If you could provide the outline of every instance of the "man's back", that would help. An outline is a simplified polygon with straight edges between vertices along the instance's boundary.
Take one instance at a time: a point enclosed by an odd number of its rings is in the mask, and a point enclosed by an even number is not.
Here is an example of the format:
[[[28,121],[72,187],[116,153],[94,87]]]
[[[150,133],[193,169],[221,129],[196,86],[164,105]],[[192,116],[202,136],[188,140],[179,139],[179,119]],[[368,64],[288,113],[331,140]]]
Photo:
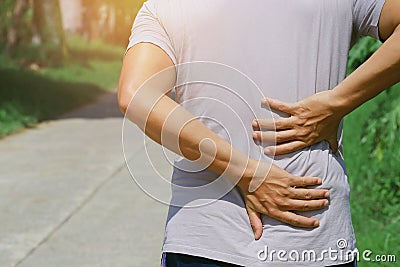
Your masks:
[[[140,42],[151,42],[161,47],[176,64],[195,62],[214,62],[237,70],[236,74],[254,82],[255,86],[233,86],[229,88],[207,83],[188,84],[176,88],[176,100],[218,134],[239,149],[253,157],[269,160],[262,152],[262,148],[251,140],[251,120],[264,114],[265,110],[260,107],[261,97],[267,96],[288,101],[296,101],[320,91],[332,88],[345,78],[348,51],[354,39],[354,1],[342,0],[240,1],[218,0],[174,0],[168,1],[154,0],[146,3],[135,23],[130,45]],[[300,254],[306,250],[314,250],[318,259],[323,250],[338,249],[337,240],[345,238],[348,250],[354,249],[355,243],[349,209],[349,189],[342,158],[332,154],[327,143],[323,142],[309,148],[277,158],[274,163],[295,175],[317,176],[323,178],[323,188],[331,189],[331,203],[329,209],[303,214],[318,218],[321,223],[320,227],[310,230],[292,227],[267,217],[263,217],[264,235],[259,241],[254,241],[241,194],[235,188],[222,198],[210,204],[195,208],[171,207],[167,223],[164,251],[190,254],[248,266],[266,266],[265,262],[259,260],[256,254],[267,245],[269,250],[284,250],[288,253],[294,249]],[[217,177],[206,171],[193,173],[179,169],[193,167],[191,162],[181,158],[176,163],[173,179],[175,183],[184,186],[200,186]],[[302,258],[295,265],[316,266],[336,264],[348,261],[348,258],[330,259],[326,258],[313,263]],[[186,193],[185,188],[174,188],[172,202],[178,203]],[[288,266],[288,262],[280,262],[274,257],[277,266]],[[187,68],[179,75],[190,76],[191,69]]]

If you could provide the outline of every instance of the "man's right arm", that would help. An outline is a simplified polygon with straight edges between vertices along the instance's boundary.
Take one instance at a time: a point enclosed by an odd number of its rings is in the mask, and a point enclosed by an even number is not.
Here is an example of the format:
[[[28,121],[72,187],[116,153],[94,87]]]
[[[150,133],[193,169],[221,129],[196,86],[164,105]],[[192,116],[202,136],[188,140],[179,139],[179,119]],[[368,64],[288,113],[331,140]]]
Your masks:
[[[174,87],[176,75],[173,63],[166,53],[160,48],[150,43],[139,43],[128,50],[124,60],[119,87],[119,104],[122,112],[126,113],[127,117],[145,132],[152,139],[167,148],[185,157],[218,174],[222,174],[240,187],[246,196],[246,203],[251,223],[255,232],[256,239],[261,238],[262,226],[259,216],[259,212],[296,226],[303,227],[315,227],[320,223],[315,219],[301,216],[292,212],[293,210],[302,211],[320,209],[328,205],[329,190],[319,189],[305,189],[306,186],[317,185],[321,183],[321,179],[310,177],[296,177],[277,167],[268,163],[251,159],[246,155],[235,149],[227,142],[214,133],[185,109],[166,95]],[[248,188],[253,178],[264,182],[253,192],[249,192]],[[156,77],[152,75],[162,72]]]

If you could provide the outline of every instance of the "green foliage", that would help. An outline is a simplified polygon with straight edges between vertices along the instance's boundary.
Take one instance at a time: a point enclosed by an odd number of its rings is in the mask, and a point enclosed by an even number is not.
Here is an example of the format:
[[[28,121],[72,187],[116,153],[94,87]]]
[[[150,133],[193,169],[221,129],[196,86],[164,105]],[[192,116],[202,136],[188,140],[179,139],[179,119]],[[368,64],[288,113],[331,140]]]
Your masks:
[[[400,150],[398,146],[400,139],[399,131],[400,125],[400,83],[362,106],[345,118],[344,139],[344,147],[345,157],[352,193],[351,203],[353,222],[357,238],[359,251],[370,249],[376,254],[396,254],[400,249],[400,218],[399,214],[400,206],[400,166],[399,162]],[[362,38],[354,47],[350,53],[349,66],[349,72],[354,70],[367,59],[379,48],[381,43],[370,38]],[[377,266],[372,262],[360,262],[358,266]],[[382,263],[378,266],[396,266],[396,263]]]
[[[398,134],[400,123],[400,97],[395,93],[396,89],[393,88],[381,94],[379,99],[374,100],[376,103],[366,115],[366,119],[362,120],[362,124],[358,124],[361,130],[358,136],[358,143],[361,147],[357,149],[358,155],[358,164],[353,166],[351,162],[349,172],[350,173],[358,176],[353,178],[358,180],[353,190],[364,208],[364,212],[377,219],[384,218],[384,222],[389,222],[393,220],[397,220],[398,212],[400,209],[400,166],[399,162],[400,150],[396,145],[400,140],[400,135]],[[381,43],[371,38],[362,38],[350,52],[349,67],[349,71],[353,71],[368,58],[379,48]],[[369,194],[365,196],[366,190]],[[355,141],[353,136],[351,141]]]
[[[8,102],[4,102],[0,104],[0,137],[7,134],[11,133],[23,128],[29,127],[37,123],[37,119],[38,115],[36,114],[31,114],[25,107],[21,105],[20,101],[15,100]]]
[[[65,57],[67,56],[67,49],[65,39],[65,35],[63,27],[61,11],[59,1],[35,0],[33,3],[33,22],[35,26],[40,37],[41,42],[40,47],[46,58],[49,59],[48,66],[60,67],[63,65]]]
[[[362,170],[365,174],[366,184],[366,188],[370,193],[369,200],[373,205],[370,206],[371,214],[379,218],[385,218],[385,222],[390,223],[391,221],[400,219],[399,215],[400,205],[400,166],[399,162],[400,158],[400,149],[398,145],[400,142],[400,137],[399,133],[400,127],[400,98],[393,92],[388,92],[383,100],[379,101],[378,108],[371,115],[370,119],[366,122],[361,141],[361,145],[368,147],[368,151],[369,166],[363,166]]]
[[[8,32],[11,27],[12,23],[14,8],[15,8],[16,0],[1,0],[5,3],[1,3],[0,14],[0,21],[1,19],[0,28],[0,48],[4,48],[7,37]],[[31,44],[33,34],[32,30],[33,10],[29,9],[25,12],[24,12],[19,23],[18,32],[18,43],[23,44]]]
[[[120,47],[106,45],[98,41],[90,44],[74,36],[69,42],[72,51],[69,59],[62,68],[39,67],[35,72],[24,68],[31,63],[23,58],[16,60],[10,58],[6,53],[0,54],[0,137],[24,128],[33,126],[41,121],[55,118],[59,115],[90,102],[100,94],[117,86],[123,51]],[[34,49],[29,53],[34,53]]]
[[[360,39],[356,45],[352,48],[349,54],[348,70],[348,74],[352,72],[360,65],[366,60],[380,47],[381,43],[381,42],[372,38],[366,37]]]
[[[113,9],[116,15],[115,18],[116,25],[111,31],[105,32],[107,33],[102,37],[110,43],[126,46],[130,33],[130,29],[134,18],[137,13],[145,1],[146,0],[121,0],[117,1],[113,0],[101,0],[101,3],[108,7],[108,9]]]
[[[88,84],[63,82],[54,80],[44,76],[26,70],[10,69],[0,69],[0,80],[2,85],[0,91],[0,136],[2,136],[23,128],[32,126],[40,121],[50,119],[65,112],[66,111],[86,103],[94,99],[94,97],[101,93],[101,89],[95,86]]]
[[[1,21],[0,26],[0,48],[4,46],[4,42],[7,38],[7,36],[8,30],[11,24],[12,12],[14,7],[15,1],[16,0],[2,0],[0,11],[0,17]]]
[[[396,85],[389,94],[384,92],[375,99],[365,104],[345,118],[344,145],[345,158],[351,187],[351,208],[354,227],[356,234],[358,247],[360,251],[368,249],[374,251],[375,254],[396,254],[400,249],[400,228],[398,184],[400,175],[398,166],[399,158],[399,149],[395,142],[398,141],[398,130],[394,131],[387,122],[389,117],[394,116],[390,107],[396,107],[400,100],[400,96],[394,96],[400,89],[400,85]],[[376,266],[375,263],[360,262],[359,267]],[[378,266],[395,266],[397,264],[383,263]],[[398,111],[394,111],[397,117],[397,126],[399,123]],[[389,136],[395,136],[394,140]],[[381,152],[377,153],[379,147]]]
[[[50,78],[57,80],[84,83],[90,83],[106,90],[110,90],[117,87],[124,49],[118,46],[106,44],[100,40],[95,40],[89,43],[82,39],[76,36],[73,36],[67,40],[70,48],[69,56],[65,63],[63,68],[43,68],[40,72]]]

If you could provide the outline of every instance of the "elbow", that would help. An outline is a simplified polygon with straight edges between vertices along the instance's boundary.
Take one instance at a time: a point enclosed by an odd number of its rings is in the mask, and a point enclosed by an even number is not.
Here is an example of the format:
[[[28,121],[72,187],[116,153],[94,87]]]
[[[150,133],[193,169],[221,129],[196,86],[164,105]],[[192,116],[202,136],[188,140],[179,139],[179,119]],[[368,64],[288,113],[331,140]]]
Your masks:
[[[125,118],[143,130],[145,126],[147,116],[145,116],[146,112],[146,107],[145,102],[141,97],[140,100],[137,96],[137,91],[132,90],[131,87],[127,88],[128,87],[118,87],[118,105],[121,112]]]
[[[126,113],[128,108],[128,104],[124,102],[121,102],[119,99],[118,104],[119,108],[121,113],[122,113],[123,116],[126,116]]]
[[[127,112],[133,96],[126,87],[122,86],[119,86],[118,91],[118,105],[121,112],[124,116],[125,116]]]
[[[137,90],[131,89],[136,87],[122,85],[118,87],[118,105],[121,112],[126,118],[132,122],[137,125],[141,125],[144,116],[144,112],[146,112],[146,108],[144,104],[143,98],[137,96]]]
[[[128,106],[129,104],[126,100],[119,97],[118,98],[118,105],[121,113],[125,116],[128,109]]]

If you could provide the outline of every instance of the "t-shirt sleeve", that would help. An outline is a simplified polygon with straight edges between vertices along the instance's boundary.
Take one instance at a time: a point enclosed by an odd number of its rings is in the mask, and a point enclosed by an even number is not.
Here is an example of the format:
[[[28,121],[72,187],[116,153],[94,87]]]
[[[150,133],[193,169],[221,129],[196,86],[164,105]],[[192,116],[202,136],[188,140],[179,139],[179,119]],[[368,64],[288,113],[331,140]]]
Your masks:
[[[152,1],[146,1],[138,13],[133,24],[130,37],[128,46],[126,50],[127,51],[136,44],[146,42],[151,43],[159,47],[164,50],[166,54],[170,57],[174,64],[177,64],[175,53],[169,37],[159,18],[157,17],[156,12],[156,7]]]
[[[353,11],[353,19],[355,31],[357,37],[368,36],[372,37],[376,39],[380,39],[378,25],[380,16],[385,0],[355,0]]]

